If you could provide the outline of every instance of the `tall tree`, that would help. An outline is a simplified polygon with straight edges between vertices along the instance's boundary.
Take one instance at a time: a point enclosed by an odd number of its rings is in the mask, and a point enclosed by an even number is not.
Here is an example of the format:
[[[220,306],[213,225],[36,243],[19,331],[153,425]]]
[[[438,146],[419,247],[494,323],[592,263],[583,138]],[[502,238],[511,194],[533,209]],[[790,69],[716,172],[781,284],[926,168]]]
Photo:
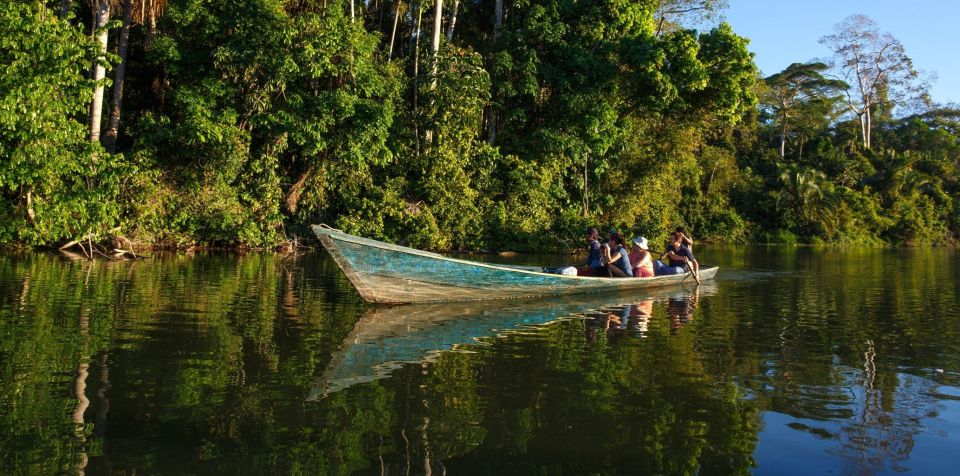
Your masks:
[[[488,137],[488,142],[491,146],[495,144],[497,135],[497,130],[499,126],[499,115],[496,109],[496,106],[491,105],[488,109],[487,119]],[[494,16],[493,39],[496,40],[502,27],[503,19],[503,0],[495,0]]]
[[[117,41],[117,54],[119,58],[119,62],[116,67],[114,80],[110,114],[108,125],[103,138],[103,143],[108,152],[112,153],[116,152],[116,144],[120,119],[125,80],[129,36],[133,15],[134,4],[133,0],[123,0],[123,17],[122,24]]]
[[[457,18],[457,11],[459,7],[460,0],[455,0],[451,11],[451,15],[449,24],[446,36],[448,42],[452,41],[454,30],[456,24]]]
[[[392,59],[392,55],[394,47],[398,22],[400,15],[401,1],[397,0],[396,2],[394,18],[392,30],[390,40],[390,44],[388,52],[388,62]]]
[[[442,30],[442,18],[443,0],[435,0],[434,23],[432,42],[431,45],[432,60],[431,74],[432,78],[431,86],[431,90],[436,88],[438,60],[438,55]]]
[[[886,99],[895,105],[903,105],[913,100],[926,98],[928,87],[914,68],[900,41],[887,32],[880,32],[876,23],[866,15],[850,15],[835,27],[835,33],[821,38],[820,42],[830,48],[835,56],[834,67],[839,78],[852,85],[846,92],[846,101],[849,109],[860,121],[863,146],[867,149],[871,149],[872,110]]]
[[[779,152],[781,159],[785,158],[787,137],[795,122],[800,122],[800,116],[809,113],[813,115],[829,117],[829,111],[839,98],[838,94],[847,86],[842,81],[829,79],[822,75],[830,68],[827,64],[816,62],[809,63],[795,63],[780,72],[765,78],[767,87],[761,96],[761,107],[771,115],[779,130]]]
[[[101,125],[104,90],[105,69],[108,35],[107,24],[109,20],[111,7],[109,0],[95,0],[94,7],[94,21],[93,25],[97,46],[97,51],[94,60],[92,76],[95,82],[94,89],[94,96],[91,103],[90,112],[90,128],[89,141],[94,142],[99,142],[101,133]]]

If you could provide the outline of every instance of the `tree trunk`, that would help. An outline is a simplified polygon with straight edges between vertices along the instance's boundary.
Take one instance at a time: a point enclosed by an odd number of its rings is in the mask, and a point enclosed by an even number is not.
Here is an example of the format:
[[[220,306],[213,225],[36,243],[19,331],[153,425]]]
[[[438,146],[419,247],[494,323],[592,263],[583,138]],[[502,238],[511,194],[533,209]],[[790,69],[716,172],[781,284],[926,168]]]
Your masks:
[[[420,146],[419,129],[419,119],[417,116],[418,109],[419,71],[419,39],[421,35],[422,11],[422,6],[417,6],[417,18],[416,27],[414,31],[415,36],[414,47],[414,67],[413,90],[413,119],[415,131],[415,152],[417,157],[419,157]]]
[[[380,32],[382,31],[382,26],[384,14],[384,6],[387,2],[381,2],[377,0],[375,8],[377,9],[378,13],[378,24],[377,31]]]
[[[785,121],[782,125],[780,137],[780,156],[781,160],[785,160],[785,147],[786,139],[785,141],[786,129],[786,124]]]
[[[399,17],[399,8],[401,4],[400,0],[397,0],[395,10],[395,15],[392,30],[389,49],[388,56],[388,63],[392,58],[392,53],[394,46],[397,28]]]
[[[151,1],[151,5],[148,9],[148,24],[146,40],[145,45],[145,49],[150,49],[157,32],[156,14]]]
[[[355,22],[354,21],[355,15],[355,0],[350,0],[350,15],[351,23]]]
[[[104,146],[111,154],[115,152],[118,133],[118,128],[120,119],[125,78],[125,70],[128,46],[129,34],[132,21],[133,0],[124,0],[123,7],[123,24],[121,28],[118,40],[118,54],[120,61],[116,67],[112,98],[111,111],[107,129],[104,135]]]
[[[459,5],[459,0],[455,0],[451,14],[451,17],[447,32],[446,38],[448,42],[452,42],[453,34],[457,19],[457,12]]]
[[[104,89],[103,80],[105,76],[104,55],[107,49],[108,31],[104,27],[110,19],[110,4],[108,0],[96,0],[95,9],[94,34],[99,47],[94,61],[93,72],[93,78],[95,82],[94,96],[90,107],[90,133],[89,138],[90,142],[98,142],[100,138]]]
[[[871,149],[872,143],[871,137],[872,135],[872,121],[870,108],[866,106],[864,115],[865,119],[864,128],[865,146],[867,149]]]
[[[436,90],[438,82],[439,49],[442,32],[442,20],[443,0],[435,0],[433,33],[431,47],[431,63],[430,72],[431,80],[429,89],[432,94]],[[433,128],[426,128],[424,138],[427,145],[432,144],[433,132]],[[435,100],[431,93],[430,103],[433,105]]]
[[[25,196],[27,211],[27,216],[30,223],[33,224],[35,221],[35,212],[33,208],[32,197],[32,191],[27,191]]]
[[[417,11],[419,10],[419,4],[414,0],[410,0],[409,3],[410,12],[408,26],[411,35],[406,45],[407,49],[405,54],[412,54],[412,50],[417,33],[416,22]]]
[[[432,58],[431,71],[432,78],[431,87],[431,91],[435,89],[437,84],[438,64],[439,59],[438,56],[442,27],[442,18],[443,0],[435,0],[434,24],[433,35],[431,47]]]
[[[489,108],[488,125],[488,143],[492,146],[495,144],[497,133],[498,116],[493,105]],[[499,31],[502,27],[503,15],[503,0],[496,0],[495,5],[495,13],[493,35],[494,40],[497,39]]]
[[[421,35],[422,11],[422,6],[418,5],[417,12],[417,19],[414,31],[414,53],[414,65],[413,88],[413,110],[415,116],[416,114],[418,106],[419,60],[419,39]]]
[[[655,37],[660,37],[665,21],[665,14],[662,10],[663,6],[663,0],[658,0],[657,5],[656,12],[660,12],[660,17],[658,21],[657,27],[655,31]]]
[[[289,189],[285,202],[286,202],[287,209],[291,215],[295,214],[298,208],[298,204],[307,182],[313,172],[313,166],[311,165],[305,170]]]
[[[861,126],[861,131],[863,143],[865,149],[869,149],[869,142],[867,122],[866,114],[867,114],[866,110],[861,113],[859,117]]]
[[[495,5],[495,13],[494,34],[493,36],[495,41],[497,39],[499,31],[502,25],[503,17],[503,0],[496,0]]]
[[[583,217],[585,218],[589,217],[589,209],[588,186],[588,155],[585,155],[584,176],[583,204]]]

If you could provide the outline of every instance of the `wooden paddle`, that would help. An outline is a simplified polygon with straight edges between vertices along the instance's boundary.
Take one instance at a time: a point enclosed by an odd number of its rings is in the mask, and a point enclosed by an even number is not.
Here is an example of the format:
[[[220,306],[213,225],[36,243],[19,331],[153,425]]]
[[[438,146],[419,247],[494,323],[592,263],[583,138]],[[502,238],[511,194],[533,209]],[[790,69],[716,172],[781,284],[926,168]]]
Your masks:
[[[701,281],[699,277],[699,273],[696,270],[692,263],[688,260],[685,265],[689,271],[689,274],[693,276],[698,285],[700,285]]]

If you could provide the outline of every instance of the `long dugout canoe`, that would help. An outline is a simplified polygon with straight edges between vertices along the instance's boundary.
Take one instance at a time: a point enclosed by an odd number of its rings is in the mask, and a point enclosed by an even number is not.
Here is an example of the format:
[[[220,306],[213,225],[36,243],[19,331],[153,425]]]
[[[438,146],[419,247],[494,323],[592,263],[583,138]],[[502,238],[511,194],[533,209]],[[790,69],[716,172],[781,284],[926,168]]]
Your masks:
[[[359,237],[314,224],[313,230],[332,257],[362,297],[369,302],[399,304],[482,300],[613,292],[635,289],[645,289],[682,284],[696,284],[689,273],[649,278],[618,278],[571,276],[542,272],[542,268],[491,264],[453,258],[433,253]],[[712,279],[717,274],[718,267],[700,266],[700,281]]]

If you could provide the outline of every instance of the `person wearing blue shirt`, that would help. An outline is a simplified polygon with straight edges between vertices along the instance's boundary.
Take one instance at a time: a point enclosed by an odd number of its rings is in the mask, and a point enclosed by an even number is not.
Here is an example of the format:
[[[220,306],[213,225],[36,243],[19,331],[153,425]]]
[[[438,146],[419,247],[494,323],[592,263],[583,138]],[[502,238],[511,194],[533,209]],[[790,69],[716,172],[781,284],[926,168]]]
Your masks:
[[[604,251],[604,261],[607,265],[608,275],[615,277],[633,277],[631,263],[630,265],[629,253],[625,246],[625,239],[618,233],[611,233],[610,239]]]

